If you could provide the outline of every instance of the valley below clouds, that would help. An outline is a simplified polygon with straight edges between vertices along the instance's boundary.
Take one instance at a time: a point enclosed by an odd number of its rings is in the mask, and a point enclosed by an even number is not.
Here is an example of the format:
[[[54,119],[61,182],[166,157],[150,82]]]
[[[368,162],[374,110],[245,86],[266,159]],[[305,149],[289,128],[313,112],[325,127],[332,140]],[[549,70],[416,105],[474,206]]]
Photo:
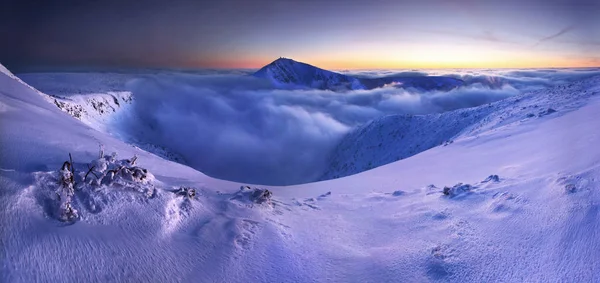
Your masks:
[[[242,182],[269,185],[289,185],[315,181],[323,174],[329,156],[344,136],[357,127],[379,117],[390,115],[428,115],[487,104],[529,91],[566,83],[600,74],[598,69],[552,69],[548,70],[438,70],[403,72],[404,75],[417,76],[434,75],[452,77],[464,81],[463,85],[450,90],[429,90],[392,84],[368,90],[331,91],[292,86],[283,88],[274,85],[271,81],[250,76],[243,70],[190,72],[166,70],[159,71],[97,72],[78,73],[66,72],[19,73],[23,80],[45,93],[66,98],[72,95],[126,91],[133,95],[133,102],[116,113],[108,121],[116,136],[134,144],[149,144],[181,157],[179,161],[213,177]],[[379,77],[399,74],[392,70],[371,70],[367,71],[347,71],[342,73],[359,77]]]

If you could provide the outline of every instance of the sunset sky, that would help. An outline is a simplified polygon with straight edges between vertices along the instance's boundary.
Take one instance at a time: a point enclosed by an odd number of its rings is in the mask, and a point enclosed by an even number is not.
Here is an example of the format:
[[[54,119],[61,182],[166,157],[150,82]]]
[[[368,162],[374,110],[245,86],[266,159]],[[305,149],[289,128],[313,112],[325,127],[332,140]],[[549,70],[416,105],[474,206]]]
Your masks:
[[[0,48],[0,62],[9,66],[38,65],[65,65],[143,67],[218,68],[258,68],[281,56],[332,69],[409,68],[582,67],[600,65],[600,0],[553,1],[469,1],[465,0],[439,1],[374,0],[366,1],[267,0],[175,1],[99,0],[74,1],[7,0],[0,12],[0,35],[3,39]]]

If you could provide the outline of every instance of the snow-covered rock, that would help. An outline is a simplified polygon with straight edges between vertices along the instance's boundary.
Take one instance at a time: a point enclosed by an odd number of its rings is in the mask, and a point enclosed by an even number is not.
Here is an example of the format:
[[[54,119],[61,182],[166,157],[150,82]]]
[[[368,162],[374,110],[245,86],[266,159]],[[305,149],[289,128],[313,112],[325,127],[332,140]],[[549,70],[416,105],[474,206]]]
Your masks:
[[[463,194],[471,192],[473,190],[473,186],[472,186],[468,184],[459,183],[451,187],[444,187],[442,193],[447,196],[451,198],[462,195]]]
[[[256,188],[252,188],[249,186],[241,186],[239,192],[232,197],[232,199],[245,199],[248,201],[253,202],[259,204],[266,203],[270,203],[272,195],[272,192],[267,189]]]

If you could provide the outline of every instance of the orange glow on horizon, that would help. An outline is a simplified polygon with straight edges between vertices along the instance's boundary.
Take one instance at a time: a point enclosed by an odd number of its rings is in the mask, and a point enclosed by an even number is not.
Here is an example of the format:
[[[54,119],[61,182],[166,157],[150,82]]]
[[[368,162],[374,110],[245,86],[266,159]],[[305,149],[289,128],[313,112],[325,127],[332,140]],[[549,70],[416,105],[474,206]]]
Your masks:
[[[476,69],[487,68],[541,68],[600,67],[600,58],[589,56],[574,55],[568,56],[541,50],[529,49],[500,49],[493,46],[433,45],[428,44],[400,45],[394,46],[378,44],[337,50],[324,50],[318,54],[302,52],[289,52],[273,56],[265,54],[256,55],[252,54],[235,54],[235,56],[223,56],[226,54],[214,54],[209,58],[189,61],[186,63],[192,67],[225,68],[243,68],[254,69],[263,67],[279,57],[284,57],[325,69],[336,70],[379,69],[463,69],[472,68]]]
[[[564,58],[560,59],[540,58],[536,59],[530,58],[514,58],[503,60],[499,58],[487,60],[471,61],[443,61],[421,60],[366,60],[338,59],[334,60],[321,58],[287,57],[294,60],[316,66],[320,68],[332,70],[349,70],[372,69],[460,69],[507,68],[575,68],[600,67],[600,60],[596,59],[572,59]],[[260,68],[270,63],[277,58],[263,58],[236,60],[218,60],[220,59],[191,62],[185,65],[192,67],[232,69],[238,68],[253,69]]]
[[[369,62],[356,62],[350,61],[342,62],[323,61],[321,62],[315,60],[313,65],[326,69],[340,70],[345,69],[351,70],[370,69],[459,69],[514,68],[576,68],[599,67],[600,62],[593,60],[572,60],[565,59],[561,60],[545,60],[541,61],[531,60],[491,61],[469,62],[420,62],[416,61],[408,62],[381,61]]]

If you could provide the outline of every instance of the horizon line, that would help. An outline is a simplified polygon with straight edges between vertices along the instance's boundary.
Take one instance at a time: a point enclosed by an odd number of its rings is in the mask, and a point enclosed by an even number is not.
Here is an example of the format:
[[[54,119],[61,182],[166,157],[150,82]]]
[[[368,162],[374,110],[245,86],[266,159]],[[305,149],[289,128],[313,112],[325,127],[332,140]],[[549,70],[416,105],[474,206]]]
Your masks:
[[[494,65],[477,67],[471,66],[465,67],[453,66],[421,67],[411,66],[377,67],[376,64],[372,67],[329,67],[321,66],[329,64],[308,63],[310,62],[296,60],[288,57],[279,57],[278,59],[272,60],[264,64],[257,67],[235,66],[226,66],[209,65],[203,66],[199,63],[196,67],[185,64],[178,65],[176,64],[149,64],[145,65],[133,64],[123,64],[123,65],[107,63],[91,63],[87,64],[83,63],[43,63],[9,64],[0,63],[9,69],[20,70],[24,71],[34,69],[71,68],[76,69],[80,68],[101,69],[151,69],[184,70],[258,70],[281,58],[288,59],[313,66],[322,69],[336,71],[355,71],[378,70],[471,70],[494,69],[587,69],[600,68],[600,65],[585,65],[551,66],[504,66],[494,67]]]

